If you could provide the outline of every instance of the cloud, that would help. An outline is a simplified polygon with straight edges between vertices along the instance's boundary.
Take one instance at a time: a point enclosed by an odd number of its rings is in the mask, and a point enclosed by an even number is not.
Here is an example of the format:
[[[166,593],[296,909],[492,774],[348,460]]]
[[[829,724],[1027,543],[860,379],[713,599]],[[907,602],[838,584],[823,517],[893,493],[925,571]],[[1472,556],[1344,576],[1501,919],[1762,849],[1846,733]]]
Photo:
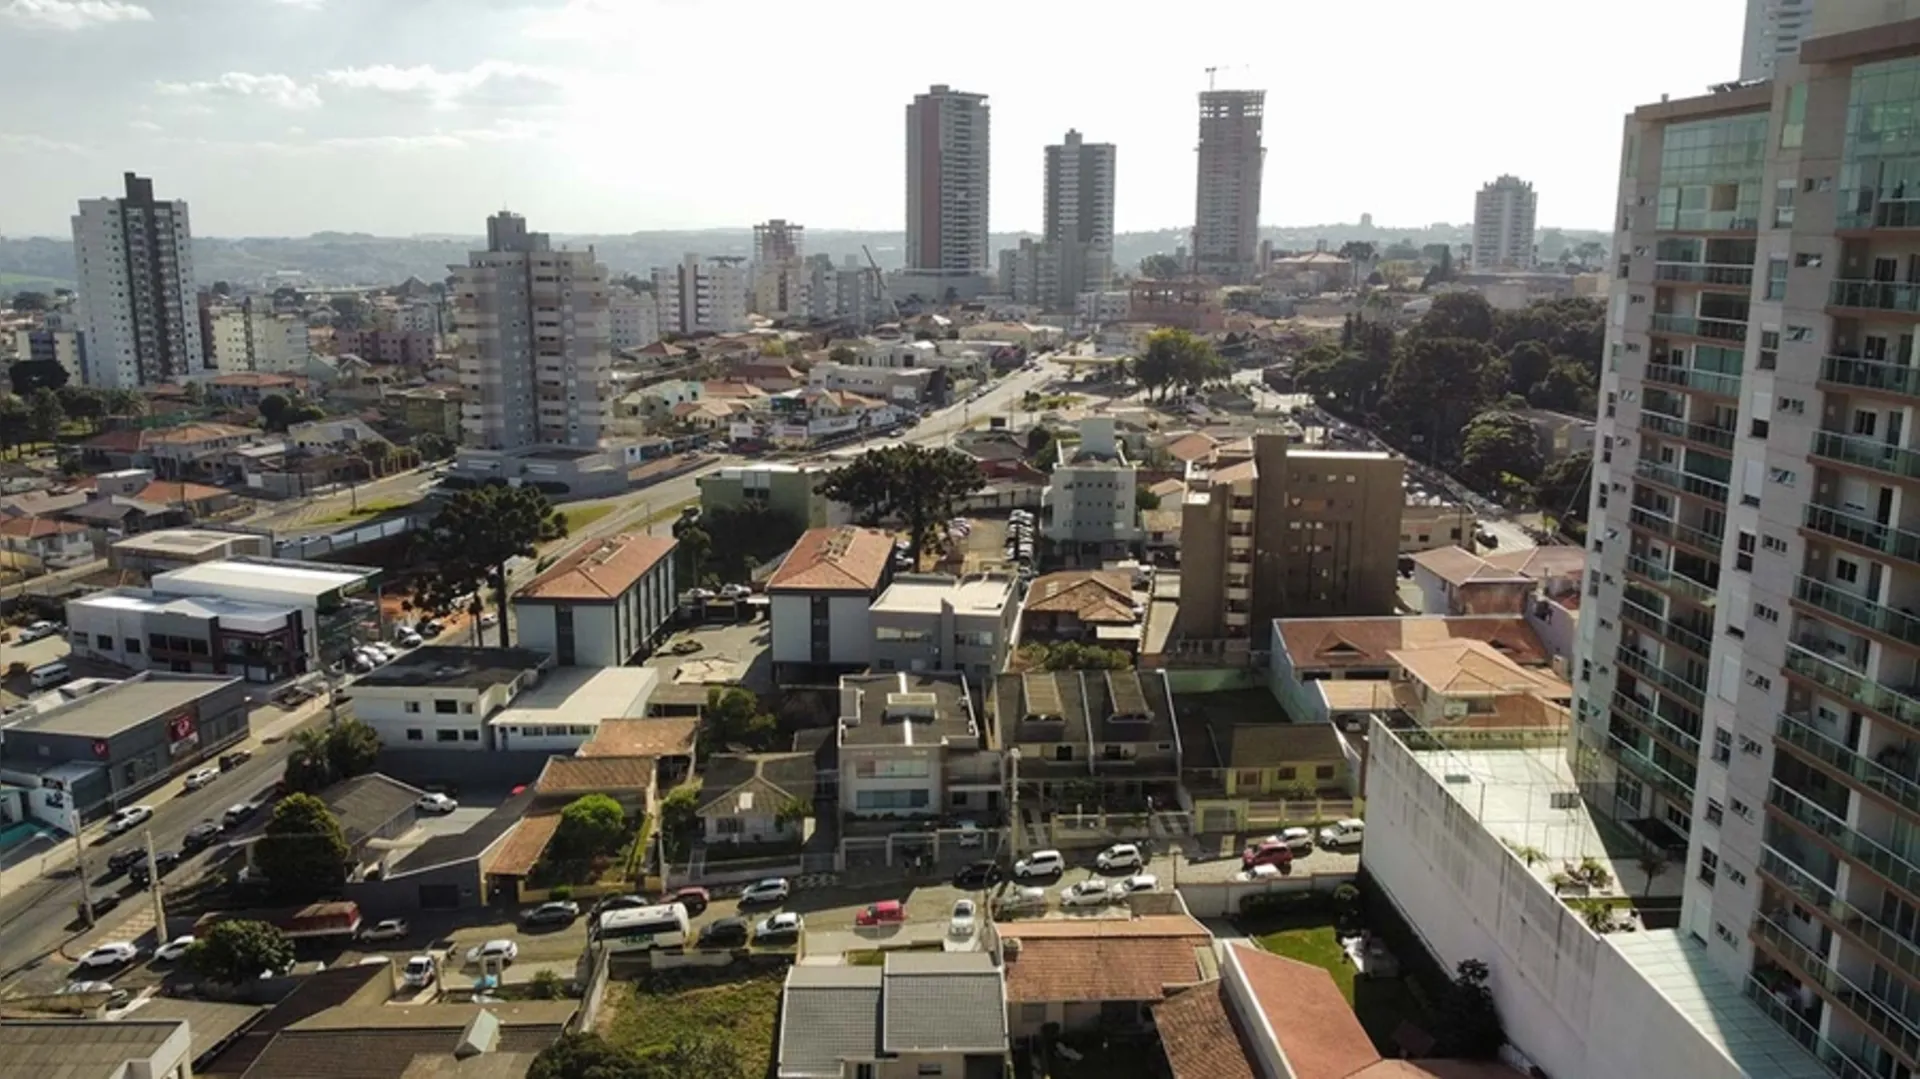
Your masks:
[[[409,67],[383,65],[333,70],[321,76],[326,84],[348,90],[378,94],[395,100],[444,108],[467,106],[528,107],[559,103],[565,92],[565,83],[558,73],[545,69],[497,61],[485,61],[463,71],[444,71],[425,65]]]
[[[9,22],[32,28],[72,31],[99,25],[126,22],[147,22],[153,19],[151,11],[142,5],[121,0],[4,0],[0,5],[0,22]]]
[[[403,134],[355,135],[307,138],[305,128],[288,127],[285,139],[252,141],[194,138],[176,139],[179,144],[210,152],[265,153],[286,156],[321,156],[336,153],[391,153],[402,154],[461,151],[478,147],[540,138],[549,132],[545,125],[506,120],[485,128],[471,128]]]
[[[308,109],[320,106],[321,100],[316,87],[299,83],[283,74],[258,75],[240,72],[228,72],[212,80],[189,82],[162,82],[156,85],[160,93],[172,96],[196,98],[215,97],[262,100],[279,107],[290,109]]]
[[[324,7],[325,0],[271,0],[279,6],[301,9],[311,11],[318,10]]]
[[[129,122],[128,126],[134,130],[150,134],[161,133],[164,129],[160,124],[147,120],[137,119]]]
[[[51,139],[37,135],[0,132],[0,153],[18,152],[83,154],[87,152],[86,148],[78,144]]]

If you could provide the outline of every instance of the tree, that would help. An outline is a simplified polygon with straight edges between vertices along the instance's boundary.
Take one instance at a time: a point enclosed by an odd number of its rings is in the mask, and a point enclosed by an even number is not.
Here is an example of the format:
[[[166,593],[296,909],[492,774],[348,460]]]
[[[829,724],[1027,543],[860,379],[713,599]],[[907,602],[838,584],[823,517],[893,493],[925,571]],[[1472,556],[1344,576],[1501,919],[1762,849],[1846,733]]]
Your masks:
[[[105,392],[105,402],[108,415],[114,417],[137,417],[146,413],[146,398],[137,391],[130,389],[110,389]]]
[[[1529,489],[1545,467],[1532,424],[1523,417],[1511,412],[1498,411],[1480,414],[1469,424],[1463,441],[1460,458],[1462,472],[1481,489],[1517,494]]]
[[[659,1079],[737,1079],[745,1074],[745,1065],[735,1041],[706,1031],[697,1031],[676,1036],[667,1048],[648,1057],[646,1063],[649,1076]]]
[[[58,388],[56,392],[66,415],[70,418],[85,421],[90,431],[97,431],[106,410],[104,394],[99,390],[83,386],[69,384]]]
[[[1430,269],[1423,280],[1421,288],[1425,292],[1434,285],[1447,282],[1453,280],[1453,273],[1451,249],[1444,246],[1439,253],[1438,260],[1434,266]]]
[[[669,857],[681,855],[690,850],[692,842],[701,827],[698,815],[700,788],[692,784],[684,784],[677,787],[662,799],[658,812],[661,832]]]
[[[901,444],[868,451],[828,476],[818,490],[827,497],[848,504],[862,523],[872,525],[888,519],[901,521],[908,531],[909,555],[917,563],[923,551],[937,540],[936,529],[955,515],[962,500],[985,486],[985,478],[976,459],[950,448]]]
[[[488,485],[456,492],[416,538],[418,560],[431,568],[419,577],[414,599],[416,606],[435,613],[447,613],[457,598],[472,593],[476,607],[480,592],[491,585],[498,609],[505,611],[508,599],[506,563],[513,558],[535,558],[538,544],[558,540],[568,535],[566,520],[536,487]],[[498,623],[500,647],[509,647],[508,619],[502,616]]]
[[[368,316],[369,308],[364,298],[356,294],[343,294],[332,298],[328,303],[336,314],[334,325],[340,329],[355,330],[365,326]]]
[[[1142,486],[1136,489],[1136,504],[1138,509],[1142,511],[1150,511],[1160,509],[1162,502],[1160,495],[1148,487]]]
[[[291,401],[284,395],[277,393],[270,393],[262,396],[258,404],[258,409],[265,430],[272,432],[285,432],[288,426],[287,417],[291,408]]]
[[[345,882],[350,849],[337,819],[320,799],[310,794],[292,793],[277,803],[260,839],[254,844],[253,861],[268,881],[275,894],[290,901],[311,901],[337,895]]]
[[[706,713],[699,728],[700,751],[702,755],[726,751],[731,747],[737,746],[752,750],[762,750],[770,747],[778,730],[777,718],[762,708],[759,697],[751,691],[737,686],[709,688]]]
[[[1649,897],[1660,875],[1665,872],[1669,865],[1669,861],[1665,854],[1657,848],[1644,845],[1636,857],[1636,864],[1646,877],[1642,895],[1643,899]]]
[[[1485,375],[1495,356],[1486,344],[1466,338],[1420,338],[1396,356],[1386,381],[1383,412],[1402,429],[1424,441],[1435,460],[1450,459],[1457,450],[1468,420],[1482,411],[1489,398]]]
[[[776,813],[776,820],[780,825],[800,826],[813,815],[814,810],[810,801],[802,798],[793,797],[783,800]]]
[[[1543,378],[1539,379],[1526,395],[1531,403],[1539,407],[1589,417],[1597,411],[1597,388],[1588,372],[1572,359],[1561,357],[1554,360]]]
[[[563,809],[551,845],[552,857],[560,861],[587,861],[616,852],[628,834],[625,812],[617,801],[605,793],[592,793],[576,798]]]
[[[1310,347],[1295,360],[1295,385],[1298,390],[1350,412],[1364,411],[1371,406],[1389,369],[1389,361],[1367,353],[1341,349],[1331,344],[1321,343]]]
[[[186,963],[195,972],[215,982],[237,984],[256,978],[264,972],[280,973],[292,965],[295,959],[295,948],[278,928],[265,922],[249,920],[228,920],[215,923],[187,950]]]
[[[31,413],[25,402],[19,397],[12,394],[0,393],[0,448],[11,450],[28,440],[31,427]]]
[[[13,309],[20,312],[42,312],[48,310],[50,303],[49,297],[45,293],[34,291],[22,291],[15,294],[12,303]]]
[[[70,373],[57,360],[19,360],[7,369],[13,392],[23,398],[29,397],[38,389],[58,390],[70,381]]]
[[[36,441],[51,442],[57,437],[65,420],[65,414],[55,390],[42,386],[26,398],[29,414],[28,426],[31,435]]]
[[[777,338],[770,338],[761,342],[758,347],[759,355],[764,358],[773,359],[782,359],[788,356],[788,346],[784,340]]]
[[[1176,278],[1182,275],[1183,268],[1179,260],[1171,255],[1163,253],[1155,253],[1144,258],[1139,265],[1141,276],[1146,278],[1163,280]]]
[[[1064,641],[1051,643],[1037,643],[1025,646],[1020,651],[1021,657],[1029,669],[1049,671],[1090,670],[1124,670],[1133,668],[1132,657],[1123,650],[1090,645],[1075,641]]]
[[[322,728],[305,728],[296,735],[294,748],[288,759],[285,775],[289,789],[307,793],[316,793],[337,782],[370,772],[374,769],[380,746],[377,733],[367,724],[356,719],[350,719]]]
[[[829,351],[828,356],[829,361],[838,364],[852,364],[858,359],[857,354],[851,347],[844,346],[836,346]]]
[[[1462,338],[1481,343],[1489,342],[1494,336],[1495,316],[1492,307],[1484,297],[1474,292],[1457,291],[1445,293],[1435,297],[1430,308],[1415,327],[1415,333],[1424,338]]]
[[[566,1033],[535,1057],[527,1073],[527,1079],[650,1079],[649,1072],[636,1057],[595,1033]]]
[[[1026,455],[1029,460],[1037,460],[1042,457],[1054,441],[1053,433],[1042,425],[1037,424],[1028,430],[1025,443]]]
[[[1528,396],[1531,391],[1546,375],[1554,359],[1547,345],[1536,339],[1530,338],[1517,342],[1503,354],[1508,366],[1508,392]]]
[[[359,443],[358,448],[360,454],[376,475],[384,473],[386,464],[392,456],[392,444],[380,439],[372,439]]]
[[[1369,242],[1361,241],[1350,241],[1342,245],[1338,253],[1339,257],[1353,263],[1356,269],[1371,264],[1377,256],[1377,251],[1375,245]]]
[[[456,448],[453,442],[444,435],[432,432],[418,435],[413,442],[413,446],[423,460],[432,461],[444,460],[453,456]]]
[[[697,530],[705,534],[709,552],[702,561],[702,578],[725,582],[747,580],[755,567],[792,547],[805,530],[801,521],[792,513],[758,502],[751,502],[740,505],[717,507],[705,511],[681,528],[683,545],[686,532]]]
[[[214,295],[222,297],[230,296],[232,290],[229,282],[222,280],[220,281],[215,281],[211,287],[211,291]]]
[[[1486,984],[1490,973],[1486,963],[1470,959],[1461,962],[1456,969],[1456,977],[1439,1000],[1433,1028],[1440,1036],[1436,1056],[1486,1060],[1495,1059],[1506,1040],[1491,993]]]
[[[1590,240],[1579,243],[1573,250],[1574,257],[1578,260],[1583,267],[1589,267],[1605,258],[1607,251],[1606,245],[1597,241]]]
[[[706,581],[706,568],[711,558],[713,547],[712,536],[695,522],[680,531],[677,535],[679,556],[686,571],[687,579],[697,586]]]
[[[1178,385],[1192,389],[1231,373],[1208,342],[1184,330],[1164,327],[1148,335],[1145,348],[1134,364],[1135,378],[1150,392],[1157,390],[1163,396],[1168,388]]]
[[[1591,496],[1592,451],[1583,451],[1549,462],[1536,481],[1536,502],[1541,510],[1562,520],[1583,520],[1587,518]]]

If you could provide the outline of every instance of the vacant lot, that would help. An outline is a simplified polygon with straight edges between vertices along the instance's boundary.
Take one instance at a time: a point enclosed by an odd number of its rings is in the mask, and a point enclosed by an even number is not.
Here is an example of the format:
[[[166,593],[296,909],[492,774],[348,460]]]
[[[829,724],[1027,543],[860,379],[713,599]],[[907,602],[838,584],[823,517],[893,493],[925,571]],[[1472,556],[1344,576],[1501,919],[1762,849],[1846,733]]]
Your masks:
[[[740,1054],[741,1076],[765,1076],[770,1070],[784,973],[776,970],[728,980],[701,972],[675,977],[659,976],[645,983],[622,982],[609,987],[602,1026],[608,1040],[644,1057],[668,1049],[677,1039],[706,1034],[733,1044]]]
[[[1257,927],[1252,935],[1266,951],[1327,969],[1377,1048],[1385,1057],[1399,1055],[1392,1036],[1402,1022],[1409,1022],[1431,1031],[1428,1013],[1403,979],[1355,979],[1355,968],[1347,961],[1330,920],[1315,920],[1302,917],[1273,922]]]

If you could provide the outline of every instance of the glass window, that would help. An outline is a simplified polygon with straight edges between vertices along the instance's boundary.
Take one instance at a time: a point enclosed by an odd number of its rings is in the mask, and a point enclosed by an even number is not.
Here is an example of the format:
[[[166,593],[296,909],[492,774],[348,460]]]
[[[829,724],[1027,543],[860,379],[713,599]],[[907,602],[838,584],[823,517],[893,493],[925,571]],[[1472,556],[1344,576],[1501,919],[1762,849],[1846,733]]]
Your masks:
[[[1795,179],[1779,180],[1776,189],[1774,208],[1774,227],[1788,227],[1794,223],[1794,204],[1797,185]]]
[[[1798,148],[1803,144],[1807,98],[1807,84],[1801,83],[1789,88],[1781,129],[1779,146],[1784,149]]]
[[[1788,258],[1783,255],[1770,255],[1768,261],[1768,275],[1765,296],[1767,300],[1776,300],[1784,298],[1790,264]]]

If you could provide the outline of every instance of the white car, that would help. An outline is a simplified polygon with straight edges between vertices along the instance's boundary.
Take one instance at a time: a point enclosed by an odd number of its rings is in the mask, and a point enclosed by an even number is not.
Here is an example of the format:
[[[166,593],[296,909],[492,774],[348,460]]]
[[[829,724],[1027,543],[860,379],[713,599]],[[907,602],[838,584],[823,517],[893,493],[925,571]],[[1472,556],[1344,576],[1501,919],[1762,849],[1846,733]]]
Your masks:
[[[1359,847],[1364,840],[1364,821],[1359,819],[1343,819],[1321,830],[1318,837],[1322,848]]]
[[[161,961],[174,962],[184,958],[187,952],[197,941],[194,935],[181,935],[155,949],[155,959]]]
[[[1057,850],[1039,850],[1016,862],[1013,868],[1013,874],[1018,879],[1058,875],[1065,870],[1064,856]]]
[[[49,621],[37,621],[21,629],[16,641],[21,644],[26,644],[57,635],[61,632],[61,626]]]
[[[1101,851],[1096,857],[1096,868],[1101,871],[1108,871],[1124,869],[1139,869],[1144,863],[1144,858],[1139,848],[1133,844],[1122,843],[1113,845]]]
[[[781,912],[769,916],[757,924],[754,929],[753,938],[756,943],[777,943],[791,940],[796,942],[804,926],[804,920],[800,914],[791,912]]]
[[[403,986],[411,988],[421,988],[431,984],[435,979],[435,967],[433,957],[426,955],[416,955],[408,960],[401,974]]]
[[[466,958],[469,963],[479,963],[493,961],[510,964],[517,956],[518,950],[516,942],[506,939],[494,939],[467,950]]]
[[[950,919],[949,935],[958,939],[972,938],[977,929],[977,907],[973,900],[963,898],[955,902]]]
[[[131,942],[110,942],[95,947],[83,955],[77,962],[83,968],[105,968],[123,965],[137,959],[140,950]]]
[[[423,643],[423,639],[415,632],[408,630],[400,633],[396,636],[396,644],[405,649],[419,648]]]
[[[1111,886],[1110,895],[1113,900],[1119,901],[1134,893],[1156,891],[1158,887],[1157,877],[1151,874],[1140,873],[1125,878]]]
[[[394,918],[381,920],[361,932],[360,939],[365,942],[376,942],[400,940],[409,934],[410,928],[407,920]]]
[[[751,587],[743,584],[726,584],[720,590],[720,597],[730,600],[743,600],[748,599],[753,595]]]
[[[783,903],[791,896],[791,885],[785,878],[773,878],[756,882],[747,886],[742,892],[738,902],[740,906],[757,905],[767,905]]]
[[[1314,841],[1314,834],[1310,829],[1302,827],[1289,827],[1270,838],[1267,842],[1277,842],[1282,843],[1296,852],[1306,852],[1312,849]]]
[[[1236,875],[1237,880],[1249,882],[1263,882],[1277,880],[1283,876],[1282,870],[1276,865],[1263,863],[1244,870]]]
[[[1043,888],[1031,886],[1009,888],[995,900],[997,910],[1008,913],[1039,911],[1045,911],[1047,904],[1046,893]]]
[[[150,820],[154,814],[152,808],[144,805],[136,805],[123,808],[115,812],[106,822],[106,830],[109,835],[120,835]]]
[[[458,801],[442,793],[434,792],[423,795],[415,804],[417,811],[434,814],[441,814],[450,813],[458,809]]]
[[[957,826],[958,831],[957,846],[963,849],[977,848],[982,846],[984,841],[983,832],[975,821],[960,821]]]
[[[1060,894],[1060,903],[1063,908],[1100,906],[1111,900],[1109,885],[1104,881],[1090,879],[1078,882],[1062,890]]]
[[[206,767],[195,771],[188,774],[184,782],[184,790],[189,791],[199,790],[218,778],[220,773],[218,768],[212,767]]]

